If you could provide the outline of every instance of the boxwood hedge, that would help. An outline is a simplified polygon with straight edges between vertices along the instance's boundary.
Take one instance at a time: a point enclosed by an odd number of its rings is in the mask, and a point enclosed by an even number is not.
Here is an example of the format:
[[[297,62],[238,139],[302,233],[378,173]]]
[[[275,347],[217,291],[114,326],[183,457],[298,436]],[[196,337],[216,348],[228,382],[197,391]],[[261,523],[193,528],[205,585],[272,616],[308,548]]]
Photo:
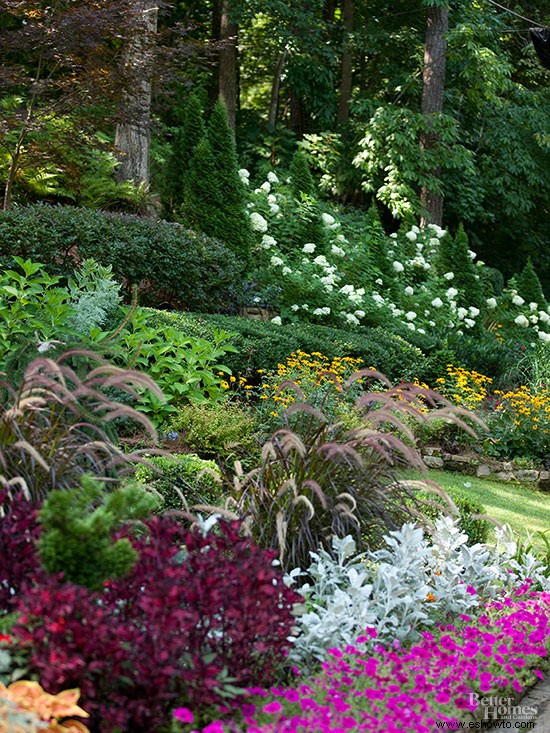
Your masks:
[[[239,264],[231,251],[221,243],[202,234],[190,231],[178,224],[147,219],[131,215],[101,212],[77,207],[33,204],[0,213],[0,264],[11,266],[11,255],[18,255],[46,265],[50,272],[67,276],[72,275],[76,263],[90,257],[104,265],[112,265],[115,276],[128,290],[136,283],[140,289],[140,303],[158,306],[163,303],[176,307],[205,312],[229,312],[233,306],[232,290],[241,278]]]

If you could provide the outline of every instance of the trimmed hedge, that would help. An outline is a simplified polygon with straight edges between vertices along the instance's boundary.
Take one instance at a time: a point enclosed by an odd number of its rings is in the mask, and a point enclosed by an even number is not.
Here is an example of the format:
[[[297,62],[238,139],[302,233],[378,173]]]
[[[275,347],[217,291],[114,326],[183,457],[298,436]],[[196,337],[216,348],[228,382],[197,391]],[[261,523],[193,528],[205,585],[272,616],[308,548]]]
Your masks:
[[[170,306],[205,312],[227,312],[233,309],[232,290],[241,277],[240,265],[234,255],[225,245],[202,234],[190,231],[178,224],[141,218],[137,216],[100,212],[82,208],[33,204],[0,213],[0,264],[12,267],[12,255],[18,255],[44,264],[51,273],[68,277],[73,274],[76,263],[90,257],[104,265],[112,265],[114,276],[129,290],[134,283],[140,287],[140,303],[158,306],[167,302]]]
[[[231,342],[239,352],[225,355],[224,362],[235,374],[250,375],[258,369],[274,369],[279,362],[284,362],[289,354],[298,349],[308,352],[318,351],[330,358],[338,356],[351,356],[363,359],[365,367],[372,366],[384,373],[392,380],[422,378],[426,360],[421,350],[411,345],[404,339],[380,327],[350,331],[310,324],[295,324],[287,327],[251,319],[228,316],[161,311],[152,312],[150,323],[156,327],[171,326],[189,335],[212,340],[212,328],[236,333]]]

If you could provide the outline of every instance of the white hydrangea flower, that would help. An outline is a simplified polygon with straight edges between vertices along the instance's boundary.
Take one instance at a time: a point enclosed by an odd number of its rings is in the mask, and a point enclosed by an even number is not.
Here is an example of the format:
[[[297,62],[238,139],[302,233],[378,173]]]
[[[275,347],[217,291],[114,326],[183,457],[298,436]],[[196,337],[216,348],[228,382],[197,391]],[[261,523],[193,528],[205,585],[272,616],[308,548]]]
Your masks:
[[[250,216],[250,223],[253,230],[259,232],[263,233],[267,231],[268,227],[267,221],[262,215],[257,212],[253,212]]]
[[[408,328],[412,331],[415,331],[415,327],[414,323],[410,322],[406,324]]]
[[[393,267],[395,271],[399,273],[404,271],[404,267],[402,263],[398,261],[394,261],[393,263]]]
[[[408,311],[405,315],[405,318],[410,321],[414,320],[417,316],[416,312],[412,311]]]
[[[275,267],[284,265],[284,261],[279,257],[275,255],[273,255],[270,260],[271,265]]]
[[[341,234],[339,234],[336,236],[336,240],[342,243],[347,243],[347,240],[345,236]]]
[[[300,306],[296,304],[292,304],[294,305],[291,305],[291,309],[293,312],[297,312],[299,310]]]
[[[351,324],[352,325],[359,325],[359,321],[356,316],[352,313],[347,313],[345,317],[347,322]]]
[[[322,221],[325,226],[331,226],[335,224],[335,220],[333,216],[327,213],[322,213],[321,217]]]
[[[404,291],[407,295],[411,296],[414,294],[414,290],[411,286],[407,286]]]
[[[436,236],[435,238],[431,238],[428,240],[428,244],[431,248],[435,248],[438,247],[439,243],[439,240]]]
[[[464,319],[468,314],[468,310],[462,307],[460,307],[459,309],[458,307],[457,315],[460,320]]]
[[[313,243],[305,243],[302,249],[303,253],[309,254],[314,252],[317,246]]]
[[[530,310],[532,311],[536,311],[538,308],[538,303],[534,302],[530,302],[529,305]]]
[[[389,235],[391,239],[397,239],[398,235],[398,234],[394,232]]]
[[[424,334],[427,332],[422,328],[418,328],[417,331],[417,333]]]
[[[267,175],[267,180],[271,183],[278,183],[279,180],[277,176],[273,171],[269,171]]]
[[[429,228],[434,232],[436,237],[440,239],[445,236],[446,232],[446,230],[435,224],[429,224],[428,227]]]
[[[309,305],[307,304],[302,304],[302,310],[307,311],[309,311]]]
[[[449,281],[453,280],[455,276],[454,273],[455,272],[449,271],[443,275],[444,278]]]
[[[269,194],[267,198],[267,202],[270,204],[275,204],[277,201],[277,197],[273,194]]]
[[[493,309],[497,307],[497,302],[495,298],[491,297],[486,300],[486,305],[487,303],[488,308]]]
[[[280,209],[279,205],[275,203],[271,203],[269,206],[270,212],[272,215],[277,215],[280,213]]]
[[[475,326],[475,321],[469,318],[465,318],[464,323],[467,328],[471,328]]]
[[[415,242],[417,238],[417,234],[413,231],[412,230],[408,232],[405,235],[408,240],[412,242]]]
[[[381,278],[377,278],[375,281],[375,284],[382,286],[383,284],[383,280]]]
[[[443,301],[438,296],[431,301],[432,306],[436,307],[434,308],[439,308],[443,306]]]
[[[538,334],[539,338],[540,339],[545,342],[550,342],[550,334],[539,330]]]
[[[322,307],[320,308],[316,308],[313,312],[314,315],[329,315],[331,311],[330,307]]]
[[[523,315],[518,315],[514,320],[515,324],[522,327],[526,327],[530,324],[529,323],[528,319]]]
[[[545,311],[540,310],[538,316],[539,314],[539,318],[542,322],[546,323],[550,321],[550,315]]]
[[[288,275],[292,273],[292,269],[290,267],[286,266],[282,268],[282,275],[284,276]]]
[[[318,256],[314,258],[313,262],[323,267],[325,267],[329,265],[328,261],[324,255],[318,255]]]
[[[477,255],[474,251],[470,250],[468,250],[468,254],[471,260],[474,260],[477,256]]]
[[[374,301],[378,306],[382,306],[385,302],[384,298],[378,293],[376,292],[372,294],[372,298]]]
[[[356,310],[354,313],[354,314],[357,318],[361,319],[365,317],[365,311],[361,310]]]
[[[348,295],[354,292],[354,286],[351,284],[347,284],[340,288],[340,292],[345,295]]]
[[[515,305],[519,306],[524,305],[525,301],[519,294],[515,294],[512,298],[512,303]]]
[[[365,288],[358,288],[356,291],[357,294],[361,296],[363,296],[365,293]]]
[[[446,291],[446,295],[447,299],[451,300],[452,299],[458,294],[458,292],[455,288],[451,287]]]
[[[437,325],[436,324],[433,320],[429,320],[431,321],[428,321],[428,325],[432,328],[433,328]]]
[[[529,318],[530,322],[533,324],[537,324],[538,322],[538,317],[536,314],[532,314]]]
[[[421,242],[416,241],[416,248],[419,253],[421,253],[422,252],[424,248],[424,244]]]
[[[267,250],[268,249],[273,246],[277,245],[277,242],[275,238],[270,235],[264,234],[262,238],[262,242],[261,243],[263,248]]]
[[[470,305],[469,310],[470,314],[472,318],[474,318],[478,316],[480,312],[480,311],[477,307],[471,306]]]
[[[343,249],[334,244],[331,247],[331,253],[336,256],[340,257],[344,257],[346,253]]]
[[[238,174],[242,182],[246,185],[250,184],[249,183],[250,174],[248,170],[243,168],[244,169],[239,169]]]
[[[269,181],[265,181],[260,187],[261,191],[262,191],[269,194],[271,190],[271,185]]]
[[[276,316],[271,319],[271,323],[275,324],[276,325],[282,325],[282,321],[280,316]]]

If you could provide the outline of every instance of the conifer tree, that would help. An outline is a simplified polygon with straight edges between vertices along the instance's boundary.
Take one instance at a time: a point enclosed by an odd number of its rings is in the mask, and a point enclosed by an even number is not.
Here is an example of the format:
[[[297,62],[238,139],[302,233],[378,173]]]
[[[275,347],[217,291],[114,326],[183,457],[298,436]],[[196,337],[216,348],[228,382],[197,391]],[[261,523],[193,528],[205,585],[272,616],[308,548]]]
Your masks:
[[[517,289],[520,296],[524,298],[527,303],[536,302],[539,308],[546,308],[547,303],[544,295],[540,281],[532,263],[531,258],[529,257],[521,273],[517,278]]]
[[[443,275],[448,272],[454,272],[454,279],[448,283],[459,291],[456,300],[459,306],[467,308],[471,306],[480,308],[484,304],[483,287],[475,266],[470,255],[469,242],[468,237],[461,222],[454,239],[448,234],[440,240],[438,252],[436,258],[436,270],[439,275]]]
[[[303,194],[307,196],[313,196],[315,192],[315,187],[314,180],[311,173],[307,157],[302,150],[297,150],[294,154],[291,162],[290,169],[291,189],[293,194],[296,199],[300,199]]]
[[[182,210],[186,224],[215,238],[219,238],[219,233],[223,231],[223,200],[218,182],[216,164],[209,141],[205,134],[195,149],[191,159],[184,189],[184,201]]]
[[[196,148],[205,133],[205,128],[201,103],[198,97],[194,95],[189,98],[181,114],[180,124],[174,135],[171,151],[166,170],[166,183],[165,187],[167,202],[170,209],[175,209],[183,203],[185,185],[184,182],[189,170],[190,163]]]

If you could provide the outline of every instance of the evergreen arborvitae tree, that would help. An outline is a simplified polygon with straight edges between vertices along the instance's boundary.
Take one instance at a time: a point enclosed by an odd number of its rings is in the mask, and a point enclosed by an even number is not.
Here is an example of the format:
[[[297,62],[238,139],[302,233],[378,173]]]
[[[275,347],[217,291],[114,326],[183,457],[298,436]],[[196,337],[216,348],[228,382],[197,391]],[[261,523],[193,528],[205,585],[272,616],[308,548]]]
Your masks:
[[[169,208],[173,210],[181,205],[184,197],[185,181],[195,149],[205,133],[205,128],[201,103],[197,96],[191,96],[182,111],[180,126],[176,129],[166,170],[165,195]]]
[[[302,150],[297,150],[294,154],[291,162],[290,169],[291,189],[295,198],[299,200],[304,193],[307,196],[313,196],[315,192],[315,185],[313,177],[310,170],[307,157]]]
[[[226,243],[239,258],[243,265],[244,270],[250,263],[250,255],[253,239],[246,204],[246,193],[244,185],[238,173],[239,168],[234,135],[228,124],[227,112],[222,100],[217,100],[208,122],[206,135],[210,148],[216,171],[216,188],[221,199],[222,213],[215,218],[223,222],[218,231],[210,235]]]
[[[517,278],[517,289],[520,296],[528,303],[535,302],[541,308],[546,308],[547,304],[540,281],[534,268],[530,257],[529,257],[521,273]]]
[[[456,300],[459,306],[468,308],[472,306],[480,308],[484,305],[483,285],[478,274],[477,269],[470,256],[469,243],[468,237],[462,224],[460,224],[454,239],[448,234],[440,240],[438,252],[436,258],[436,267],[438,274],[442,275],[448,272],[454,272],[454,279],[448,284],[458,290]]]
[[[184,201],[182,210],[186,224],[195,229],[199,230],[216,239],[223,228],[223,198],[220,190],[216,164],[208,138],[204,136],[195,149],[191,159],[184,189]]]

